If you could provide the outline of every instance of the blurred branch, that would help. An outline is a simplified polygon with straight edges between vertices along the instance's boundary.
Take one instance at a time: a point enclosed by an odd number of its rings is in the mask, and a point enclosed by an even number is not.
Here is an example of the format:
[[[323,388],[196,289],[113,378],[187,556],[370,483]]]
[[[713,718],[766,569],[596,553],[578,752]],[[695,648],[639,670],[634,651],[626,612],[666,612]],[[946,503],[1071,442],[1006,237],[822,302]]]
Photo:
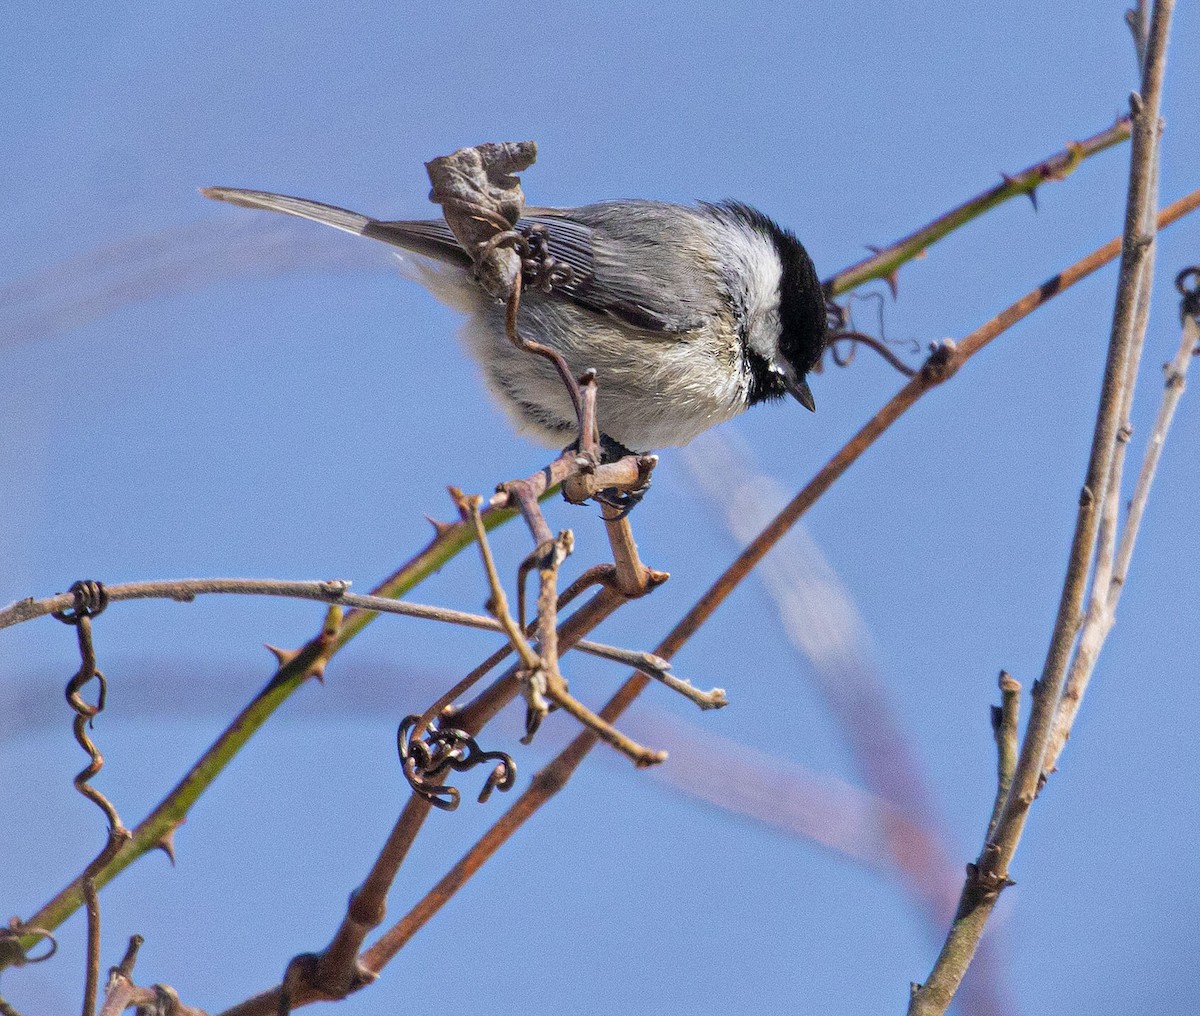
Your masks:
[[[1143,269],[1156,230],[1153,190],[1159,138],[1159,113],[1173,0],[1154,0],[1140,93],[1130,96],[1133,124],[1131,159],[1121,263],[1116,302],[1096,424],[1057,616],[1042,674],[1033,691],[1033,703],[1009,793],[991,836],[974,864],[970,864],[955,919],[926,984],[913,987],[909,1016],[937,1016],[947,1010],[977,947],[992,909],[1009,879],[1009,869],[1041,782],[1072,649],[1079,631],[1088,578],[1099,534],[1101,505],[1106,501],[1108,484],[1119,481],[1112,469],[1121,418],[1137,373],[1133,358],[1141,342],[1135,335],[1140,288],[1150,283]]]
[[[897,875],[902,886],[939,933],[953,912],[961,868],[955,861],[954,841],[938,813],[917,754],[891,703],[868,652],[869,634],[851,595],[804,526],[793,526],[755,570],[775,608],[785,636],[810,665],[806,672],[832,714],[867,790],[889,808],[878,812],[880,849],[886,866]],[[718,506],[724,524],[738,544],[743,546],[787,499],[780,485],[753,465],[749,452],[737,449],[727,435],[709,431],[686,448],[683,454],[701,490]],[[964,992],[964,1012],[977,1016],[999,1016],[1011,1010],[998,963],[986,963]],[[725,779],[720,782],[736,807],[740,792]],[[720,793],[705,796],[721,805]]]
[[[1011,176],[1002,173],[1004,181],[939,217],[929,224],[884,248],[877,250],[869,257],[824,280],[823,285],[827,294],[836,296],[874,280],[886,280],[894,293],[896,273],[902,265],[920,256],[934,243],[998,205],[1014,197],[1025,195],[1036,205],[1036,189],[1044,182],[1065,179],[1085,159],[1125,141],[1130,135],[1131,121],[1126,117],[1120,119],[1111,127],[1083,141],[1068,143],[1064,150]]]
[[[334,243],[319,232],[302,229],[291,221],[221,220],[203,220],[105,245],[0,287],[0,347],[38,341],[65,333],[128,307],[157,298],[202,290],[230,279],[249,278],[268,279],[294,272],[347,271],[361,272],[372,268],[395,274],[392,260],[366,245]]]

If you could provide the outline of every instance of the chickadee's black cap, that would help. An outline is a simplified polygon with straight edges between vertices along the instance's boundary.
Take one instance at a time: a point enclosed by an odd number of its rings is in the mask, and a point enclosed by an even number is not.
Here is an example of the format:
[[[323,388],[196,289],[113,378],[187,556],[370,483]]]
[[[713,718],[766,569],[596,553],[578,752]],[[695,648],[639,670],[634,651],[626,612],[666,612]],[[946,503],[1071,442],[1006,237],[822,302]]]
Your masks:
[[[772,241],[778,255],[782,269],[779,296],[779,310],[781,329],[779,344],[780,355],[792,368],[797,383],[808,389],[803,379],[818,363],[826,345],[828,322],[823,290],[812,261],[803,245],[794,234],[757,209],[736,201],[727,201],[722,206]],[[779,397],[791,390],[778,375],[764,370],[755,370],[750,402]],[[797,395],[801,402],[811,409],[811,392],[806,400]]]

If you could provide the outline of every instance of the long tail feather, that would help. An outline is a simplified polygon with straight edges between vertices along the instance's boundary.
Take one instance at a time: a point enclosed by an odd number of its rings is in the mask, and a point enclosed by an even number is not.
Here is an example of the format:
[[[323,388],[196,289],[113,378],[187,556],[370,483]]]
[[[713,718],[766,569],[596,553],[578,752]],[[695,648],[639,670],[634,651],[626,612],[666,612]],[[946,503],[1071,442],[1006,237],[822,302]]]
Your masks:
[[[471,260],[458,244],[445,222],[440,220],[416,221],[380,221],[342,208],[304,199],[267,192],[219,187],[201,188],[201,194],[209,198],[248,208],[273,211],[314,221],[352,234],[378,240],[435,259],[459,265],[468,265]]]
[[[307,200],[273,193],[232,188],[210,187],[201,189],[201,194],[211,199],[223,201],[243,207],[275,211],[311,220],[356,235],[363,235],[367,227],[373,220],[365,216],[341,208]]]

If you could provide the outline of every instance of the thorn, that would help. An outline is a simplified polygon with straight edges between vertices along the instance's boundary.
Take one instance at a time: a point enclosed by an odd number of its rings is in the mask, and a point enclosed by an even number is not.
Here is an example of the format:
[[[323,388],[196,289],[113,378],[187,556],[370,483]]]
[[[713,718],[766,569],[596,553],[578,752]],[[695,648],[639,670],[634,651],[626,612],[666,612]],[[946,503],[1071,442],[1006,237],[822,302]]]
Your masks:
[[[324,684],[324,677],[327,662],[323,657],[311,667],[307,675],[316,679],[319,683]]]
[[[174,840],[176,829],[174,826],[159,840],[155,847],[165,853],[173,868],[176,864],[176,856]]]
[[[436,519],[429,515],[425,515],[426,520],[431,524],[435,531],[435,538],[440,538],[448,531],[454,528],[454,524]]]
[[[898,300],[898,269],[897,267],[884,276],[884,280],[890,291],[894,302]]]
[[[888,273],[882,277],[890,291],[894,301],[898,298],[898,276],[899,266],[897,266]],[[872,245],[864,245],[872,254],[879,255],[885,249]],[[925,252],[923,251],[914,257],[925,257]]]
[[[1039,211],[1036,186],[1027,192],[1027,196],[1031,202],[1035,213]]]
[[[280,669],[286,666],[299,655],[299,651],[280,648],[269,644],[264,644],[264,648],[274,655]]]

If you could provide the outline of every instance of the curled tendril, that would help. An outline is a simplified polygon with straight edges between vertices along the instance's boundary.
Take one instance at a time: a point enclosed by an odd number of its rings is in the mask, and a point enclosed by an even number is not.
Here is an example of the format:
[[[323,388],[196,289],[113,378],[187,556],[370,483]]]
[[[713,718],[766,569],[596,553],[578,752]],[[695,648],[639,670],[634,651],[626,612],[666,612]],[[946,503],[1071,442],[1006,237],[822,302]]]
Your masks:
[[[44,962],[54,956],[58,947],[57,941],[48,929],[23,924],[17,917],[13,917],[7,926],[0,927],[0,968],[7,966],[15,967]],[[38,935],[48,945],[43,955],[31,956],[20,944],[20,939],[29,935]]]
[[[537,223],[523,225],[497,233],[479,246],[476,262],[480,262],[493,251],[500,248],[513,248],[521,259],[522,281],[528,286],[548,294],[555,286],[566,285],[574,280],[575,274],[572,266],[555,258],[549,251],[549,232],[546,226]]]
[[[73,597],[73,605],[63,610],[54,612],[52,616],[65,623],[77,626],[84,617],[91,618],[101,614],[108,604],[108,593],[101,582],[93,580],[82,580],[74,582],[69,590]]]
[[[115,808],[102,793],[89,783],[99,773],[104,764],[103,756],[88,734],[88,729],[97,715],[105,708],[107,685],[105,677],[98,667],[92,639],[91,621],[104,610],[108,602],[108,594],[101,582],[88,580],[74,582],[70,589],[73,596],[72,606],[52,614],[56,619],[76,628],[81,665],[65,687],[65,698],[75,714],[73,729],[77,743],[89,756],[89,765],[74,778],[75,789],[99,807],[108,819],[110,831],[110,843],[126,833]],[[88,703],[82,696],[82,689],[94,680],[98,690],[95,704]]]
[[[918,371],[905,363],[888,346],[895,344],[884,338],[883,307],[884,299],[882,294],[873,292],[861,295],[852,293],[846,307],[828,299],[826,304],[829,335],[826,342],[832,361],[839,367],[847,367],[853,362],[860,344],[873,350],[895,369],[906,377],[913,377]],[[877,305],[879,338],[858,330],[855,324],[851,305],[855,300],[873,302]],[[902,344],[910,347],[915,354],[920,348],[916,340]]]
[[[449,771],[464,772],[490,762],[496,763],[479,796],[480,803],[486,802],[494,790],[507,791],[516,783],[516,764],[505,752],[482,750],[475,739],[461,729],[438,726],[423,736],[415,729],[421,718],[416,714],[406,717],[398,727],[397,744],[403,772],[414,793],[440,809],[450,811],[457,809],[461,796],[458,789],[440,782]]]
[[[917,370],[904,363],[881,340],[864,333],[848,330],[843,330],[831,334],[827,342],[827,347],[835,364],[840,367],[849,366],[853,361],[859,345],[863,345],[873,350],[900,373],[909,378],[915,376]],[[849,343],[849,350],[843,353],[839,348],[838,343]]]

